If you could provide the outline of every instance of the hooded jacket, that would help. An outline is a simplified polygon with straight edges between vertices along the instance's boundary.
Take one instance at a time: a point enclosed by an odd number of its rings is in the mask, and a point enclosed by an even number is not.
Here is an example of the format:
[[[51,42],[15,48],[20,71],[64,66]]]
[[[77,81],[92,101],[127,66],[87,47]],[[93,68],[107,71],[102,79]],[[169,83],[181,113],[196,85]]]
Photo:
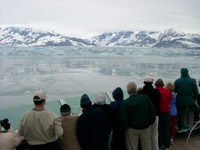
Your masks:
[[[119,114],[119,109],[121,104],[122,104],[124,96],[122,89],[119,87],[117,87],[112,93],[113,97],[115,100],[115,101],[110,103],[110,105],[109,105],[113,112],[114,112],[113,127],[113,134],[117,134],[124,133],[124,130],[121,125]]]
[[[177,97],[176,104],[178,106],[191,106],[194,102],[196,98],[197,100],[198,94],[198,89],[196,84],[193,79],[189,77],[188,73],[188,69],[186,68],[182,68],[181,71],[181,77],[179,78],[174,82],[175,88],[174,92],[177,93]]]

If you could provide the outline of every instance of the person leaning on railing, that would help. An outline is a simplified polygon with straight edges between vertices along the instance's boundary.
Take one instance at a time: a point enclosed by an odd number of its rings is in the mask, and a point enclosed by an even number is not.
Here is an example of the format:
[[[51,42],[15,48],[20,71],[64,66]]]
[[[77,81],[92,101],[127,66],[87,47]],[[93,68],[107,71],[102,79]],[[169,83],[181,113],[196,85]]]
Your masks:
[[[42,90],[36,90],[33,96],[33,101],[35,105],[34,108],[24,113],[20,119],[19,128],[18,132],[20,136],[24,136],[24,138],[30,146],[30,150],[60,150],[60,146],[58,143],[57,139],[63,135],[63,129],[61,125],[61,121],[59,117],[53,112],[45,109],[44,107],[46,102],[46,93]]]
[[[10,123],[7,121],[9,121],[6,117],[4,120],[0,120],[0,149],[3,150],[16,150],[16,148],[21,142],[23,138],[18,135],[13,129],[13,128],[10,127]],[[3,132],[2,130],[2,126],[5,130]]]

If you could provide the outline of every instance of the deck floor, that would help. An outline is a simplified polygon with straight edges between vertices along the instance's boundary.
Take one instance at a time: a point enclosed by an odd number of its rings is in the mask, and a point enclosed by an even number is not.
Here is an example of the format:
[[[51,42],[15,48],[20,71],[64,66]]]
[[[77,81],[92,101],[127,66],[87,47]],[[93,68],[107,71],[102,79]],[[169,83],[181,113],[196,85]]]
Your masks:
[[[174,144],[172,146],[172,150],[200,150],[200,129],[196,129],[198,130],[194,130],[192,133],[188,142],[186,142],[189,132],[179,133],[177,133],[174,139]]]

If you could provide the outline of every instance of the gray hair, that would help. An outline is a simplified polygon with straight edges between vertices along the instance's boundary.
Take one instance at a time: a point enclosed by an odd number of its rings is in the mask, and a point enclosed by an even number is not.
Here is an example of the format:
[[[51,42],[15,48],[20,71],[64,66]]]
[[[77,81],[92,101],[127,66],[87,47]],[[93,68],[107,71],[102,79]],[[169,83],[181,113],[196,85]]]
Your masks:
[[[137,86],[135,82],[129,82],[127,85],[127,91],[129,95],[131,95],[137,93]]]

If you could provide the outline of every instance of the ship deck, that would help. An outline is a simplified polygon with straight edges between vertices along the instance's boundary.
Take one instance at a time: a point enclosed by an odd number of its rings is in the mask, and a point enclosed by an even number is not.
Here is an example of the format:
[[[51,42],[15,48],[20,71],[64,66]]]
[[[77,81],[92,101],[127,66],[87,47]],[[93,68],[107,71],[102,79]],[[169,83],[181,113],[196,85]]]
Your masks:
[[[191,134],[190,138],[189,139],[187,143],[187,139],[189,134],[189,130],[188,132],[178,133],[176,135],[174,139],[174,144],[170,147],[172,147],[172,150],[199,150],[200,148],[200,129],[196,129],[198,130],[194,130]],[[162,150],[164,150],[163,148]]]

